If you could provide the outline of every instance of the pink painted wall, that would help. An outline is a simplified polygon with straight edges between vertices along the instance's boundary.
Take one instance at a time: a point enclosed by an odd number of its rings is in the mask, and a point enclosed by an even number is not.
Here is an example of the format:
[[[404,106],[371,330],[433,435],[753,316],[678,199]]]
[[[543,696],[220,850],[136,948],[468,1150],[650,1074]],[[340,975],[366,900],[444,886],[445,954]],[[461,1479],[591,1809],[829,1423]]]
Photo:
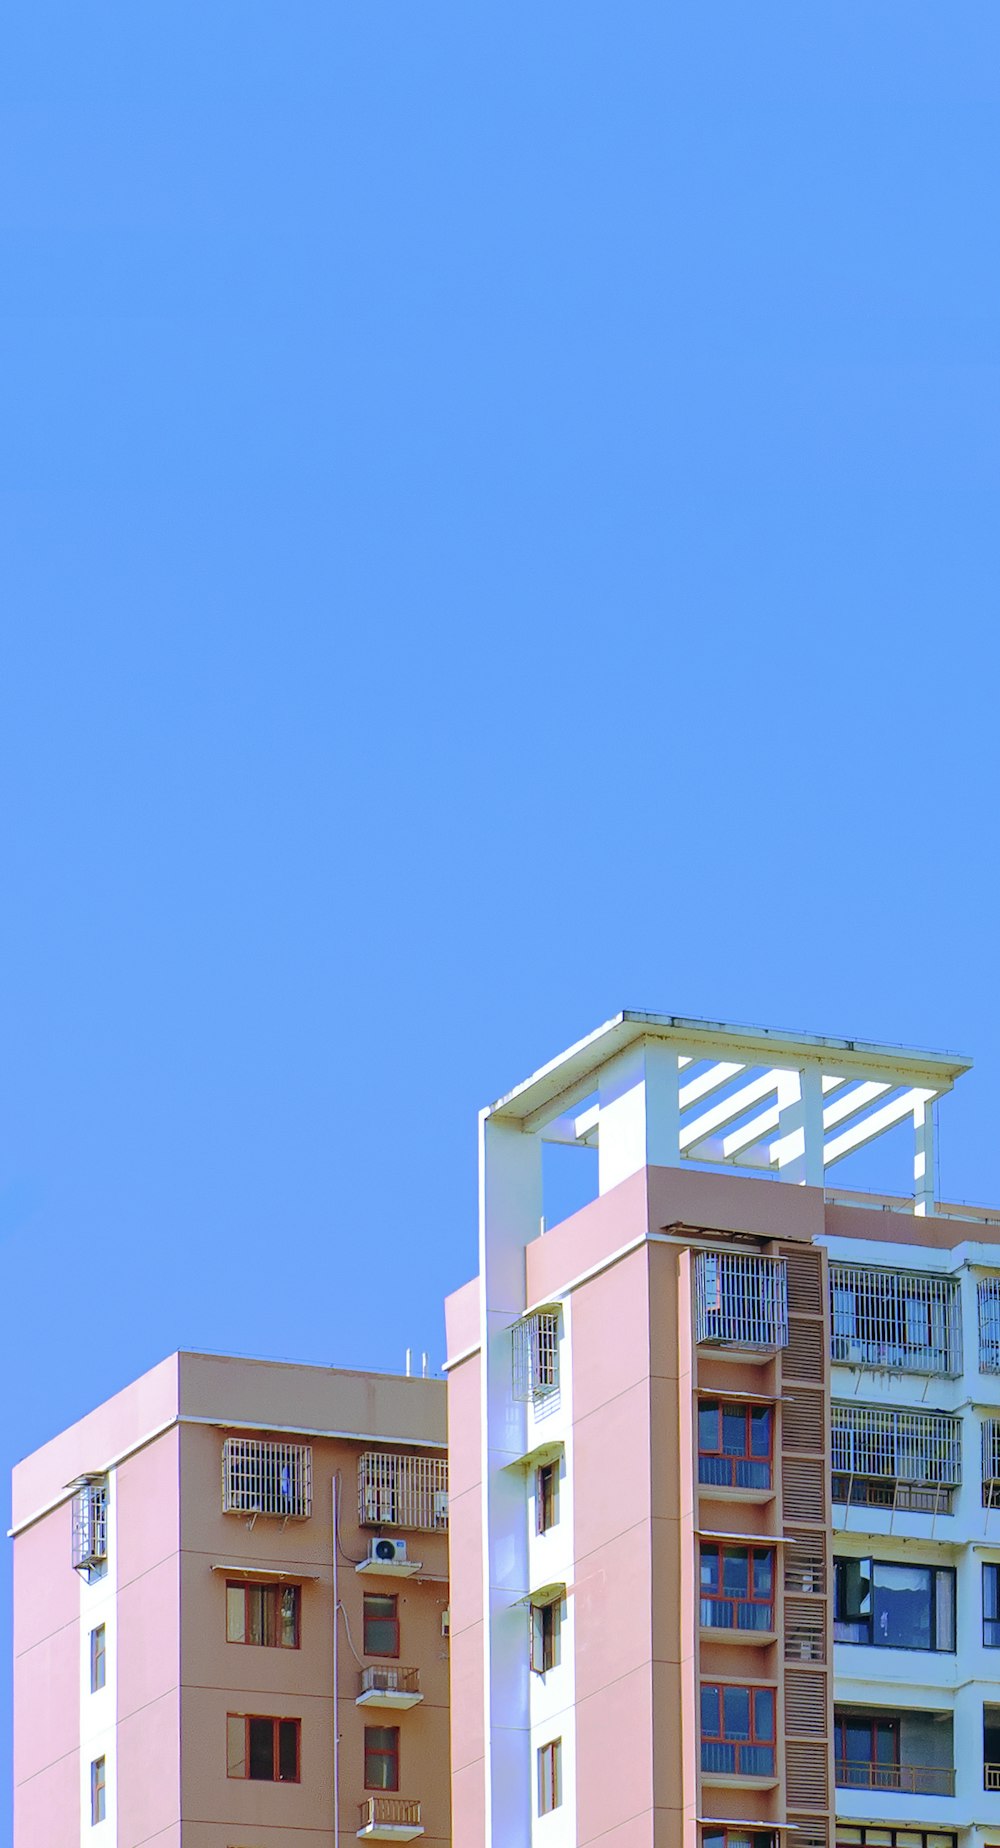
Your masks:
[[[16,1465],[12,1477],[12,1525],[17,1528],[62,1493],[74,1478],[86,1472],[103,1471],[113,1459],[176,1416],[178,1400],[178,1356],[174,1354]]]
[[[118,1694],[118,1791],[120,1840],[125,1843],[143,1843],[180,1824],[180,1617],[178,1601],[179,1577],[179,1431],[175,1428],[124,1463],[117,1473],[118,1583],[117,1642]]]
[[[64,1848],[79,1835],[79,1584],[70,1564],[70,1511],[64,1504],[16,1541],[14,1552],[14,1848]]]

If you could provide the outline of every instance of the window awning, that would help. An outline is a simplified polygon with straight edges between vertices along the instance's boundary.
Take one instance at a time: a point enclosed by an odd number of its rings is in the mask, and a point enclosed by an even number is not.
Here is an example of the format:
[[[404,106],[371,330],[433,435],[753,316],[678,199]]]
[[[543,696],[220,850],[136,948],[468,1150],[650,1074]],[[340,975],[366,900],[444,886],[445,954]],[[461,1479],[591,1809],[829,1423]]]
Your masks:
[[[212,1572],[224,1573],[228,1576],[246,1581],[285,1582],[299,1583],[306,1582],[318,1582],[320,1575],[314,1572],[295,1570],[291,1571],[284,1568],[251,1566],[238,1562],[214,1562],[211,1567]]]
[[[751,1546],[766,1546],[788,1544],[796,1544],[795,1540],[788,1536],[764,1535],[716,1531],[694,1528],[696,1537],[709,1540],[726,1541],[734,1541]]]

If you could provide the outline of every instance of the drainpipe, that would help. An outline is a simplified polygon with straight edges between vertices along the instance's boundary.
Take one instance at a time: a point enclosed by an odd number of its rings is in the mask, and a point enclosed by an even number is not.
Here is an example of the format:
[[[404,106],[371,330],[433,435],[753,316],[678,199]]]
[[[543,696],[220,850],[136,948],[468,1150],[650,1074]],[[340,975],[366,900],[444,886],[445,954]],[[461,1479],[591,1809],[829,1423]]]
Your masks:
[[[339,1685],[338,1674],[339,1652],[339,1622],[340,1612],[338,1582],[338,1477],[335,1471],[332,1483],[333,1624],[333,1847],[339,1848],[340,1838],[339,1803]]]

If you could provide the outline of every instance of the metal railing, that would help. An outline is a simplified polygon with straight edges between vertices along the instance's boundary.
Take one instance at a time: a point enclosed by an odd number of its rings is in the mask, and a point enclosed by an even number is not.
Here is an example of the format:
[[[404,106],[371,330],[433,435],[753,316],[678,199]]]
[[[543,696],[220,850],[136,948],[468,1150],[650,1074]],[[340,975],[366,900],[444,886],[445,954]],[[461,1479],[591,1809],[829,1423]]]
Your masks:
[[[526,1402],[546,1397],[556,1392],[559,1386],[559,1312],[555,1310],[540,1310],[515,1323],[512,1329],[512,1389],[515,1400]]]
[[[979,1359],[980,1371],[1000,1373],[1000,1275],[992,1275],[979,1280],[977,1288]]]
[[[746,1742],[710,1741],[701,1740],[701,1766],[703,1772],[716,1775],[759,1776],[772,1777],[775,1771],[775,1749],[773,1745]]]
[[[375,1692],[390,1694],[418,1695],[420,1691],[419,1672],[417,1668],[404,1667],[394,1665],[370,1665],[362,1669],[360,1675],[360,1694]]]
[[[782,1348],[788,1345],[787,1265],[783,1259],[754,1254],[701,1251],[695,1257],[696,1341],[765,1349]]]
[[[953,1767],[934,1767],[837,1760],[834,1780],[838,1787],[904,1792],[921,1795],[954,1796],[955,1772]]]
[[[281,1441],[250,1438],[229,1438],[224,1441],[222,1455],[222,1481],[223,1511],[258,1516],[274,1516],[286,1519],[307,1519],[312,1513],[312,1446]]]
[[[993,1508],[1000,1506],[1000,1418],[985,1418],[982,1423],[981,1434],[981,1458],[982,1502],[984,1507]]]
[[[932,1513],[950,1512],[952,1491],[961,1483],[961,1419],[950,1414],[858,1406],[835,1402],[832,1406],[831,1460],[834,1500],[855,1505],[880,1506]]]
[[[1000,1765],[996,1764],[984,1763],[984,1788],[988,1790],[1000,1790]]]
[[[702,1627],[714,1629],[769,1632],[774,1626],[774,1603],[733,1598],[703,1596],[700,1601],[700,1623]]]
[[[379,1825],[419,1827],[421,1823],[421,1803],[417,1801],[388,1796],[370,1796],[359,1805],[362,1829],[375,1827]]]
[[[108,1523],[108,1490],[106,1477],[83,1484],[72,1500],[72,1564],[76,1570],[86,1570],[104,1562],[107,1557]]]
[[[961,1318],[958,1280],[929,1273],[888,1271],[874,1267],[830,1264],[831,1357],[834,1362],[905,1371],[953,1375],[961,1371]]]
[[[448,1467],[446,1458],[371,1452],[361,1454],[358,1460],[359,1524],[389,1526],[419,1531],[442,1532],[448,1529]]]

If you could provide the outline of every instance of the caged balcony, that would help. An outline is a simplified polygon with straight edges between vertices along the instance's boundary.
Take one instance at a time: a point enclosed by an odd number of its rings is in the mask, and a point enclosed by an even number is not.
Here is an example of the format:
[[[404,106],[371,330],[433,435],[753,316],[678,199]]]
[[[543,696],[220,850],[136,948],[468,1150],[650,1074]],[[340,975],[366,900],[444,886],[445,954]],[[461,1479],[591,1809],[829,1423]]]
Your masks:
[[[1000,1373],[1000,1275],[992,1275],[979,1280],[977,1288],[978,1328],[979,1342],[979,1367],[982,1372]]]
[[[1000,1418],[985,1418],[982,1425],[981,1444],[982,1505],[988,1509],[1000,1508]]]
[[[769,1350],[788,1346],[787,1266],[783,1259],[744,1253],[700,1251],[695,1254],[694,1280],[695,1292],[695,1333],[697,1342],[733,1347]]]
[[[951,1514],[953,1493],[961,1483],[961,1419],[953,1415],[834,1403],[831,1408],[832,1499],[838,1503],[934,1514]]]
[[[424,1532],[446,1532],[448,1528],[448,1467],[446,1458],[403,1455],[392,1453],[368,1452],[358,1458],[359,1523],[363,1526],[384,1526]]]
[[[82,1483],[72,1501],[72,1562],[74,1569],[87,1576],[98,1575],[106,1563],[108,1550],[108,1486],[106,1476],[88,1478]]]
[[[229,1438],[224,1441],[222,1456],[222,1491],[224,1512],[260,1517],[302,1520],[310,1517],[312,1512],[312,1447],[283,1441],[248,1438]]]
[[[893,1271],[833,1262],[830,1266],[831,1325],[831,1359],[838,1364],[953,1376],[961,1371],[962,1356],[960,1300],[957,1280],[935,1274]]]
[[[419,1704],[423,1698],[420,1688],[419,1670],[392,1664],[366,1666],[360,1673],[360,1690],[355,1702],[357,1706],[404,1710]]]
[[[360,1826],[357,1833],[359,1839],[405,1842],[413,1840],[425,1833],[421,1818],[421,1806],[419,1802],[392,1796],[369,1796],[360,1804]]]
[[[559,1388],[559,1311],[554,1309],[538,1310],[525,1317],[512,1327],[512,1393],[516,1401],[538,1403],[557,1393]]]

